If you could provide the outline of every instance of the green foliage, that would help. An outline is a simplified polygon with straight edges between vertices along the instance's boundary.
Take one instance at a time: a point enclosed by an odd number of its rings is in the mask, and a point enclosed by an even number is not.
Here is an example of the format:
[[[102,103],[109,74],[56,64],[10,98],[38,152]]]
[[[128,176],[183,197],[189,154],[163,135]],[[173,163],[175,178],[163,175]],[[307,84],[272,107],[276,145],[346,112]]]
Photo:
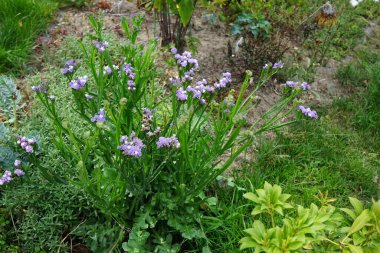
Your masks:
[[[244,194],[243,196],[257,204],[257,205],[251,214],[256,215],[262,213],[267,213],[272,216],[275,212],[283,216],[283,208],[292,208],[291,204],[286,203],[287,199],[290,198],[290,194],[282,194],[282,188],[276,185],[273,186],[266,182],[264,183],[264,189],[260,189],[256,190],[257,194],[249,193]]]
[[[74,186],[71,187],[66,185],[54,184],[45,180],[40,173],[34,172],[30,170],[25,170],[25,178],[19,182],[15,182],[2,189],[0,201],[0,208],[7,211],[8,215],[6,216],[1,213],[0,217],[6,217],[10,220],[9,213],[12,213],[15,224],[14,228],[8,230],[8,237],[24,252],[33,252],[33,249],[40,249],[36,252],[57,252],[58,250],[65,251],[69,246],[71,236],[65,237],[68,233],[75,229],[77,225],[81,223],[82,219],[91,219],[102,220],[94,213],[88,198],[84,193]],[[50,156],[41,161],[46,165],[50,165],[50,169],[65,170],[62,166],[62,161],[54,160],[54,155]],[[86,238],[84,232],[81,237]]]
[[[264,39],[269,37],[271,26],[271,24],[266,20],[264,16],[259,16],[259,18],[254,18],[254,14],[242,13],[236,19],[231,28],[231,33],[233,36],[246,34],[245,33],[247,32],[251,35],[256,39],[260,37],[264,38]]]
[[[16,85],[12,79],[6,76],[0,76],[0,115],[5,119],[4,124],[13,124],[17,128],[18,115],[19,111],[26,105],[22,101],[21,93],[17,89]]]
[[[87,3],[91,1],[92,0],[51,0],[58,3],[59,5],[59,7],[66,7],[70,6],[79,7],[77,8],[85,6]]]
[[[0,11],[0,73],[8,70],[15,71],[21,71],[25,64],[25,61],[30,54],[36,36],[44,30],[57,7],[57,4],[49,0],[2,0]]]
[[[51,94],[56,94],[54,86],[45,87],[49,92],[37,92],[37,98],[46,109],[46,116],[52,120],[54,134],[51,138],[64,159],[75,172],[71,175],[64,175],[61,180],[80,186],[91,198],[98,209],[109,219],[115,220],[121,227],[121,231],[130,230],[129,239],[121,245],[125,250],[140,249],[140,252],[165,249],[175,252],[196,240],[201,245],[207,248],[207,239],[200,226],[202,210],[199,205],[204,201],[199,195],[253,142],[253,137],[265,131],[276,129],[293,122],[279,122],[297,106],[295,98],[303,91],[297,88],[290,96],[281,98],[276,105],[258,119],[254,126],[241,133],[246,121],[244,117],[253,107],[254,93],[279,70],[271,67],[264,70],[256,87],[246,97],[242,96],[250,84],[250,74],[246,78],[232,108],[226,102],[214,103],[215,93],[203,93],[206,105],[201,104],[198,99],[189,93],[186,101],[180,102],[176,95],[180,88],[172,84],[170,93],[157,83],[157,73],[155,67],[156,41],[152,40],[147,45],[135,44],[143,20],[141,16],[135,16],[131,26],[124,21],[122,25],[129,40],[122,45],[123,61],[107,47],[104,52],[99,52],[95,46],[82,45],[84,57],[78,73],[68,73],[68,79],[57,86],[58,91],[79,74],[88,74],[90,79],[83,89],[73,89],[68,99],[56,96],[54,100],[49,99]],[[144,144],[141,155],[132,156],[120,150],[120,138],[124,135],[130,136],[133,132]],[[92,37],[92,41],[104,41],[101,22],[92,18],[90,21],[96,33]],[[170,148],[160,148],[158,136],[177,138],[180,144]],[[178,75],[183,81],[183,90],[192,82],[183,80],[184,74],[196,65],[189,60],[189,65],[178,69]],[[90,119],[103,108],[107,120],[95,123]],[[129,62],[135,74],[133,78],[124,70]],[[152,116],[148,121],[145,108],[155,109]],[[111,73],[107,75],[103,70],[106,65],[111,67]],[[90,93],[94,98],[90,100],[85,99],[84,93]],[[135,81],[133,89],[128,89],[127,82]],[[159,127],[160,131],[159,135],[152,133]],[[226,108],[230,109],[230,113],[226,116]],[[226,160],[219,160],[223,154]],[[114,242],[117,248],[121,242]],[[114,64],[120,65],[119,70]]]
[[[272,223],[272,227],[267,228],[261,220],[255,220],[251,228],[244,230],[249,236],[243,238],[240,242],[241,244],[240,249],[244,249],[253,248],[257,253],[264,252],[297,252],[303,249],[321,252],[373,252],[380,247],[379,212],[380,201],[376,202],[374,200],[370,209],[365,209],[362,203],[358,200],[354,198],[349,198],[354,210],[345,208],[340,210],[349,215],[350,219],[345,219],[339,210],[332,206],[323,204],[319,209],[314,203],[308,208],[298,205],[296,214],[290,212],[282,213],[278,213],[285,217],[280,222]],[[267,183],[265,184],[266,190],[262,189],[256,190],[258,195],[251,193],[244,194],[247,198],[255,203],[255,208],[251,215],[259,214],[254,210],[267,210],[268,205],[280,207],[284,209],[290,205],[285,201],[280,203],[278,200],[281,195],[281,187]],[[259,201],[259,198],[265,199],[268,201]],[[349,227],[341,226],[348,223]],[[272,197],[277,195],[277,199]]]

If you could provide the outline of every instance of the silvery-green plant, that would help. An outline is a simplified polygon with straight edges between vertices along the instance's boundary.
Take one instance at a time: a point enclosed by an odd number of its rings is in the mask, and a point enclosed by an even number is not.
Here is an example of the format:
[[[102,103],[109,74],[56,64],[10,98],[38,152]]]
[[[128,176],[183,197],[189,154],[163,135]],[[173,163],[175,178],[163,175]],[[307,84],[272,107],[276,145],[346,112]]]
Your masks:
[[[6,76],[0,76],[0,117],[3,117],[3,123],[8,124],[13,124],[16,129],[17,127],[19,110],[20,110],[26,105],[22,101],[22,97],[20,92],[17,88],[16,85],[12,79]]]
[[[86,191],[100,211],[122,227],[121,231],[129,231],[128,240],[121,245],[127,252],[178,252],[186,240],[198,239],[208,243],[200,226],[202,194],[252,143],[257,134],[282,127],[294,121],[282,121],[298,106],[296,98],[303,90],[295,88],[289,95],[280,98],[278,102],[251,125],[247,124],[247,116],[256,108],[255,93],[281,68],[282,64],[264,66],[257,85],[253,85],[251,74],[248,72],[239,92],[224,99],[222,93],[231,86],[233,76],[226,71],[218,81],[210,85],[207,80],[194,81],[199,62],[188,52],[179,53],[174,47],[171,52],[178,74],[170,78],[167,86],[159,82],[159,76],[156,69],[157,43],[155,39],[145,43],[137,43],[137,38],[143,19],[142,15],[133,16],[131,26],[125,20],[121,23],[128,41],[122,44],[123,58],[114,56],[103,36],[101,22],[91,17],[90,21],[95,31],[91,45],[83,45],[84,59],[67,61],[61,73],[67,77],[67,89],[71,89],[74,104],[71,109],[78,115],[78,119],[74,121],[59,113],[58,108],[65,102],[51,92],[47,84],[40,84],[33,87],[38,99],[46,109],[46,116],[52,121],[54,133],[51,138],[63,157],[75,170],[63,180],[78,185]],[[77,75],[78,63],[88,74]]]

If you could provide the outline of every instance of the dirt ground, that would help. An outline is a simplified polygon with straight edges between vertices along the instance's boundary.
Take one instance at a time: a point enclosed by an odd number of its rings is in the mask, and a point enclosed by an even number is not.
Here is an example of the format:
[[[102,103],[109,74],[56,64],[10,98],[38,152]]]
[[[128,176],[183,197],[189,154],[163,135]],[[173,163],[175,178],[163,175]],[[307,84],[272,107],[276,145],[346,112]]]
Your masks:
[[[87,7],[82,10],[71,8],[60,10],[57,14],[54,21],[50,26],[46,34],[37,39],[38,44],[35,49],[37,54],[35,64],[38,68],[43,66],[43,57],[38,57],[41,50],[51,50],[52,56],[62,43],[66,36],[76,36],[80,38],[91,30],[88,20],[89,15],[102,11],[104,15],[104,29],[115,32],[117,34],[121,35],[120,19],[124,17],[128,19],[134,14],[143,11],[138,9],[135,3],[124,0],[107,0],[112,8],[104,10],[99,9],[98,1],[94,1],[92,5]],[[222,73],[226,71],[230,71],[233,77],[237,75],[234,71],[236,66],[233,66],[233,62],[228,54],[228,42],[232,45],[236,45],[236,39],[229,35],[229,30],[226,24],[220,21],[213,24],[205,21],[205,17],[203,11],[197,11],[193,17],[191,23],[191,34],[199,39],[200,43],[196,57],[199,61],[200,69],[197,75],[199,79],[205,78],[211,83],[217,81]],[[330,59],[325,66],[320,66],[316,68],[315,82],[311,84],[311,91],[304,98],[312,105],[321,105],[330,103],[333,99],[348,95],[349,91],[340,85],[338,81],[335,77],[335,73],[341,64],[347,64],[351,59],[350,55],[340,61]],[[255,114],[259,115],[275,103],[280,93],[281,84],[274,79],[270,84],[259,91],[257,97],[260,101]],[[140,34],[139,41],[146,41],[153,37],[159,36],[159,24],[152,13],[145,13],[146,20],[143,26],[143,30]],[[365,30],[366,36],[363,40],[373,38],[372,34],[380,34],[380,28],[377,22],[373,22]],[[297,47],[294,41],[287,47]],[[251,115],[253,120],[256,117]]]

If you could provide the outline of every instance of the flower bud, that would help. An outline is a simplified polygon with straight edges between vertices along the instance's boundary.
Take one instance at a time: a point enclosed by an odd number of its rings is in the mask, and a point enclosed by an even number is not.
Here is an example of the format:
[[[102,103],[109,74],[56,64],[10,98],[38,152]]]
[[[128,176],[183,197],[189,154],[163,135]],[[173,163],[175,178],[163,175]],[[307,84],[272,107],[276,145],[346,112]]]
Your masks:
[[[128,102],[127,98],[124,97],[120,99],[119,103],[120,105],[124,105]]]

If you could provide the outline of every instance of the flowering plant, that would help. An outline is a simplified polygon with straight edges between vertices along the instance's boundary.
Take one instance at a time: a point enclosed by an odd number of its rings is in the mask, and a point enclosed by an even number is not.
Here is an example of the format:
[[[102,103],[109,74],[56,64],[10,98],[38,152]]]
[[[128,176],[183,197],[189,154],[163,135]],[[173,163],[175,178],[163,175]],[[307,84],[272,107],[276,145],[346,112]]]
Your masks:
[[[79,185],[90,195],[99,210],[129,231],[128,240],[122,244],[124,250],[141,250],[138,252],[169,249],[176,251],[183,247],[186,240],[197,239],[207,242],[204,234],[197,224],[201,216],[201,193],[243,153],[252,143],[256,134],[275,129],[291,123],[282,121],[298,105],[295,99],[303,89],[296,89],[290,94],[281,98],[278,102],[251,125],[247,124],[249,113],[256,106],[255,93],[263,85],[281,68],[282,64],[268,65],[263,69],[257,85],[253,86],[249,71],[236,98],[232,95],[235,91],[230,89],[230,95],[224,101],[220,91],[231,85],[233,76],[227,72],[222,74],[220,80],[211,85],[208,80],[194,81],[199,62],[188,52],[179,53],[174,47],[171,52],[179,74],[170,78],[168,86],[160,84],[155,62],[157,40],[152,40],[147,43],[136,43],[137,36],[144,18],[138,15],[133,17],[131,26],[123,20],[122,25],[128,40],[123,46],[124,59],[113,56],[101,32],[101,22],[93,18],[89,19],[96,32],[91,47],[82,46],[85,57],[82,62],[82,67],[88,70],[88,76],[77,76],[77,61],[68,61],[61,73],[67,77],[67,89],[71,89],[74,103],[72,108],[81,120],[71,121],[58,113],[60,104],[65,102],[51,94],[48,86],[34,87],[38,99],[46,108],[46,114],[52,120],[54,128],[53,141],[63,157],[76,169],[73,175],[68,176],[67,181]],[[80,125],[83,131],[74,130]]]

